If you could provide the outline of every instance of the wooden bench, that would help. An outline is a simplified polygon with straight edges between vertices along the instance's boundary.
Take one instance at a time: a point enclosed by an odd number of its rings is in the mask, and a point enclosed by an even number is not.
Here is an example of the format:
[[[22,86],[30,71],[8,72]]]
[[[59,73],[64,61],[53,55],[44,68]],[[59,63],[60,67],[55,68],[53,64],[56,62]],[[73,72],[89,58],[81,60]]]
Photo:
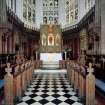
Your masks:
[[[5,92],[4,96],[5,100],[5,105],[14,105],[14,102],[16,102],[21,99],[22,95],[23,92],[26,91],[27,86],[31,83],[33,77],[34,69],[34,61],[32,60],[26,60],[28,61],[24,61],[23,63],[15,65],[15,66],[10,65],[10,63],[7,63],[7,68],[6,66],[5,70],[7,73],[4,77],[4,94]]]

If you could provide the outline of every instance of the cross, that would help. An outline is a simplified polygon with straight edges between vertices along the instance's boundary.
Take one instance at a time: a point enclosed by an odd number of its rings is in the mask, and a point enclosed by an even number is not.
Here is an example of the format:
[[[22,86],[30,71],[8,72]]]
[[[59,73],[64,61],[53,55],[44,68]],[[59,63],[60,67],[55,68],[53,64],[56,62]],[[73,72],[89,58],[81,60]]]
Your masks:
[[[7,68],[5,68],[5,70],[7,73],[7,75],[11,75],[12,69],[11,67],[10,69],[10,63],[7,63]]]
[[[94,69],[92,67],[92,63],[89,63],[89,69],[88,67],[87,71],[89,74],[90,76],[94,71]]]

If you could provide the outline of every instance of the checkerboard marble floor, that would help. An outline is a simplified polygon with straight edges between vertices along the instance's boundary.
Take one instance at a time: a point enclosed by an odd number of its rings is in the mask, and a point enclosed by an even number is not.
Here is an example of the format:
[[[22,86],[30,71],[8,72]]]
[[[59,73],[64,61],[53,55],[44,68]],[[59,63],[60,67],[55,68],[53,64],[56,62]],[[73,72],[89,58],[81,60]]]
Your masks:
[[[68,80],[64,74],[36,74],[34,77],[33,81],[32,83],[24,94],[24,95],[21,100],[17,105],[83,105],[80,101],[77,95],[73,90],[72,86],[70,85]]]

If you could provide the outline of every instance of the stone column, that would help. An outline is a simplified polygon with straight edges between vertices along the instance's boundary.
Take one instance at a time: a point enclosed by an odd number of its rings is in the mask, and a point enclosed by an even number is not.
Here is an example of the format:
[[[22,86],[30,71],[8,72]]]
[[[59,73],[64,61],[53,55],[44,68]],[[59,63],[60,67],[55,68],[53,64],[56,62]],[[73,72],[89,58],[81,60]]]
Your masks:
[[[100,0],[101,4],[101,54],[105,54],[105,0]]]
[[[96,33],[99,37],[99,49],[97,49],[100,55],[101,54],[105,54],[105,0],[96,0],[95,14],[95,31]]]

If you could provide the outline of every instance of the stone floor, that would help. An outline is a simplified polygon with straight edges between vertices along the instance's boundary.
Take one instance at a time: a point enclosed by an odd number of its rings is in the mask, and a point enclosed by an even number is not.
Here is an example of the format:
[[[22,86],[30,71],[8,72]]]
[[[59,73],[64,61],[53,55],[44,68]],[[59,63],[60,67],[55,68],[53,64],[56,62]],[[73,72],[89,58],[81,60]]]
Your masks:
[[[83,105],[80,101],[77,95],[73,90],[72,86],[70,85],[68,80],[64,73],[57,73],[55,74],[51,72],[52,73],[41,73],[35,74],[32,84],[28,87],[26,93],[25,91],[24,95],[21,100],[17,105]]]

